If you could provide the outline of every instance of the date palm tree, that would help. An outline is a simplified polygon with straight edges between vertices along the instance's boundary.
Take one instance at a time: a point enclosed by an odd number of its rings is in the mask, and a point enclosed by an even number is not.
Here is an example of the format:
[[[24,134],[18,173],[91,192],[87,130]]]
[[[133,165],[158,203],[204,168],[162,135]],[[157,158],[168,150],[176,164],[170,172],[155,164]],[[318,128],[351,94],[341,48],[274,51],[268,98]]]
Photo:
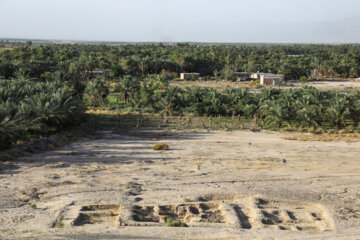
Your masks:
[[[205,114],[208,116],[225,115],[226,111],[224,96],[217,91],[217,90],[213,88],[208,88],[210,89],[207,89],[203,98],[203,102],[205,107]]]
[[[181,93],[179,88],[177,87],[168,87],[165,93],[158,103],[159,108],[161,109],[160,111],[160,115],[165,118],[172,116],[175,110],[180,110],[179,106],[181,103]]]
[[[107,84],[108,83],[105,83],[104,79],[100,78],[96,78],[88,83],[87,86],[85,90],[85,92],[88,96],[88,104],[92,106],[96,107],[100,106],[104,102],[106,98],[109,93],[109,88]]]
[[[227,109],[228,115],[244,115],[245,111],[245,106],[249,104],[251,99],[250,98],[249,92],[246,90],[230,88],[226,89],[224,93],[226,97],[227,101],[226,100],[227,105]]]
[[[139,91],[140,85],[140,81],[138,78],[127,75],[117,80],[115,88],[115,92],[117,93],[117,101],[123,100],[126,102],[124,103],[129,103],[130,98],[134,97],[137,92]]]
[[[350,118],[354,121],[354,125],[358,125],[360,121],[360,93],[358,90],[358,92],[351,94],[348,99],[349,99],[349,103],[350,109],[349,107],[350,113]]]
[[[66,126],[76,124],[82,121],[84,109],[82,102],[76,94],[56,83],[33,82],[27,81],[28,82],[13,80],[0,80],[0,150],[8,147],[17,140],[26,138],[28,133],[35,134],[40,134],[47,133],[50,127],[54,130],[58,130]]]
[[[165,78],[160,75],[150,75],[144,79],[144,83],[143,83],[145,87],[156,89],[164,89],[169,86],[169,84],[166,78]]]
[[[300,127],[305,127],[309,128],[310,127],[318,127],[319,125],[319,123],[317,121],[318,116],[317,115],[317,108],[313,105],[307,105],[297,110],[297,120],[300,124]]]
[[[184,99],[187,111],[192,112],[193,112],[199,116],[203,115],[205,110],[204,111],[203,102],[203,96],[205,92],[203,88],[195,87],[186,87],[184,90]]]
[[[259,110],[263,119],[264,119],[265,126],[270,127],[274,127],[279,128],[283,126],[283,124],[287,124],[285,125],[290,126],[288,119],[288,115],[287,108],[285,108],[278,103],[274,101],[266,100],[261,106]]]
[[[333,99],[331,99],[330,104],[326,111],[326,115],[325,116],[326,120],[335,126],[339,129],[341,127],[346,125],[346,121],[350,115],[349,103],[348,102],[346,98],[339,93],[336,93]]]

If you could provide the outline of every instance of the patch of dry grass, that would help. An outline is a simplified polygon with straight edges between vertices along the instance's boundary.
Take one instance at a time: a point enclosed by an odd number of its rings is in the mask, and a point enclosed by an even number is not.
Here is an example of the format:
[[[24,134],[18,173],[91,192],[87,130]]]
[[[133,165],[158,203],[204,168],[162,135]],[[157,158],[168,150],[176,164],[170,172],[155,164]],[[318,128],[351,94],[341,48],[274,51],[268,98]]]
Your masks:
[[[300,134],[288,136],[284,136],[281,138],[287,140],[300,141],[320,141],[324,142],[339,141],[344,141],[348,143],[355,142],[360,140],[360,133],[332,133],[328,134],[323,134],[319,135],[313,134]]]
[[[208,80],[206,81],[174,81],[170,83],[170,85],[175,86],[182,88],[187,87],[197,87],[214,88],[219,90],[223,90],[227,88],[240,88],[244,89],[246,88],[250,88],[247,82],[236,82],[217,80]]]
[[[87,114],[104,115],[125,115],[130,113],[128,112],[127,112],[116,110],[110,110],[102,108],[102,109],[89,108],[86,112]],[[139,114],[136,112],[131,112],[131,114]]]
[[[1,47],[0,52],[8,50],[11,51],[15,48],[11,48],[7,47],[6,48],[2,48]]]

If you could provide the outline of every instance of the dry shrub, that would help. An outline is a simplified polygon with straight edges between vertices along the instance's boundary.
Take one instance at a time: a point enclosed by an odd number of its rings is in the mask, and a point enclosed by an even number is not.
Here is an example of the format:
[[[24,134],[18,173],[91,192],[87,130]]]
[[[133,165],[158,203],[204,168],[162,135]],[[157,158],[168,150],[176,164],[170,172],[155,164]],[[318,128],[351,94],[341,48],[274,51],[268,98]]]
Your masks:
[[[152,148],[152,150],[167,150],[169,149],[169,145],[168,145],[164,143],[157,143],[159,144],[155,144]]]

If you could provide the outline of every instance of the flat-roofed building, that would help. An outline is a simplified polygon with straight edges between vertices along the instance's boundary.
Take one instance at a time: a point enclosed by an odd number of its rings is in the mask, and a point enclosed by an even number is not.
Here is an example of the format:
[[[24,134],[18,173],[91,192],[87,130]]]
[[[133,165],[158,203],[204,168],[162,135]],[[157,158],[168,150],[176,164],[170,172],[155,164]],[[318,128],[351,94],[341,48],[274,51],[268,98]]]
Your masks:
[[[180,73],[180,79],[184,80],[188,79],[193,80],[198,80],[200,76],[200,73]]]
[[[251,74],[251,79],[260,79],[261,76],[267,76],[276,75],[272,73],[262,73],[258,72],[256,73]]]
[[[110,77],[111,69],[103,69],[105,70],[100,70],[86,71],[90,74],[92,78],[95,78],[99,76],[103,76],[107,78]]]
[[[281,83],[284,79],[284,75],[261,75],[260,78],[260,84],[266,86],[277,86],[281,84]]]

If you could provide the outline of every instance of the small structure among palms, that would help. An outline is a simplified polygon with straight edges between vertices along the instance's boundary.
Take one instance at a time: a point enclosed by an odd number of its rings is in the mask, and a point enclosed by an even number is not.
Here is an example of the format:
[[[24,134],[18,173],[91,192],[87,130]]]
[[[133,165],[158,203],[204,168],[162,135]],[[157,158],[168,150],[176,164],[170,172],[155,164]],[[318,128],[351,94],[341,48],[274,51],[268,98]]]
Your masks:
[[[200,76],[200,73],[181,73],[180,75],[180,79],[183,80],[198,80]]]

